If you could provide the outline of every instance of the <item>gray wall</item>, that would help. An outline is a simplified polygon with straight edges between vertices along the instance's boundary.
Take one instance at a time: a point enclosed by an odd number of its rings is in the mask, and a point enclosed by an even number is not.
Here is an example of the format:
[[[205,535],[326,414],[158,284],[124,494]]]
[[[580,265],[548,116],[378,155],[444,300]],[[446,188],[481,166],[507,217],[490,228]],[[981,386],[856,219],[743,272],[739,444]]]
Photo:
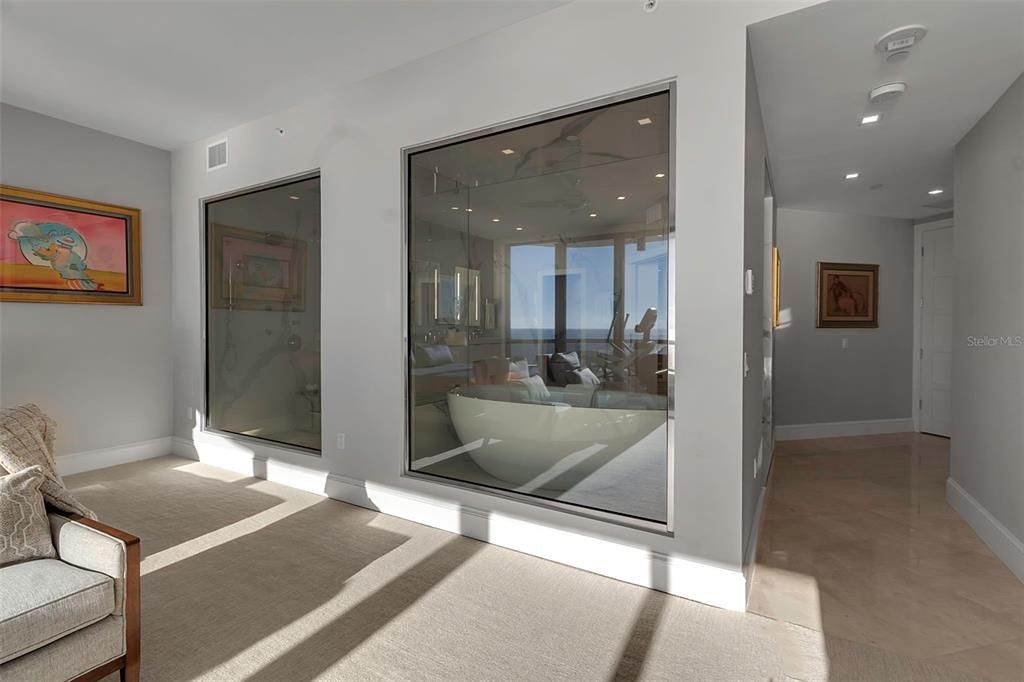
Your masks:
[[[762,287],[767,286],[764,270],[764,260],[766,139],[753,63],[748,44],[747,51],[745,111],[746,115],[744,205],[744,267],[753,271],[755,286],[753,295],[746,295],[743,300],[743,350],[747,356],[749,373],[743,380],[743,476],[743,545],[745,554],[750,554],[748,545],[757,506],[767,473],[770,454],[764,453],[760,469],[754,474],[762,437],[763,389],[764,369],[763,302]],[[745,555],[746,562],[754,558]]]
[[[0,183],[142,209],[143,306],[22,303],[0,303],[0,404],[5,406],[35,401],[59,423],[57,454],[76,453],[169,436],[171,432],[172,397],[170,156],[168,152],[3,104],[0,110]],[[3,225],[0,238],[7,238]]]
[[[1024,346],[971,347],[969,337],[1024,336],[1024,143],[1024,76],[1015,83],[955,148],[955,274],[951,477],[1019,539],[1024,540],[1024,356]]]
[[[911,221],[779,208],[778,213],[778,242],[782,263],[782,323],[775,335],[774,409],[777,426],[852,421],[910,418],[912,413],[913,333],[913,226]],[[816,329],[816,264],[819,260],[879,264],[879,327],[875,329]],[[848,349],[842,349],[842,338],[848,339]]]

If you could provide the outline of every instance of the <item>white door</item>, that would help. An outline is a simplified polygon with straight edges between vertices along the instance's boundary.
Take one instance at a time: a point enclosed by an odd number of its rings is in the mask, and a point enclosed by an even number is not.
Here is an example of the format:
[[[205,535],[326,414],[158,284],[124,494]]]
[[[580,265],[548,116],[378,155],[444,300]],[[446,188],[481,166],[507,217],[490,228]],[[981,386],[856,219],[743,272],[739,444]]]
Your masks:
[[[953,330],[952,320],[953,298],[953,227],[949,226],[922,232],[922,256],[921,345],[919,351],[920,373],[920,431],[949,437],[951,433],[950,421]]]

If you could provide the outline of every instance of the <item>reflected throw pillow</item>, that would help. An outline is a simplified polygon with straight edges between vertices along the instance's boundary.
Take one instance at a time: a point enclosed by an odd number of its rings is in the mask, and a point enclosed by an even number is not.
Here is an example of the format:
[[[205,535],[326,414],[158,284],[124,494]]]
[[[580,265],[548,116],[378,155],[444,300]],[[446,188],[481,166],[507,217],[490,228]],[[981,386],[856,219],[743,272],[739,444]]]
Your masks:
[[[52,543],[49,524],[40,487],[46,479],[42,466],[33,466],[18,472],[0,477],[0,566],[38,558],[51,558],[57,556]]]
[[[540,376],[528,376],[524,378],[516,380],[512,383],[518,383],[522,385],[526,388],[530,402],[549,402],[551,399],[551,394]]]
[[[568,353],[556,353],[551,356],[548,361],[548,369],[552,382],[558,386],[564,386],[572,382],[571,373],[575,370],[579,369],[581,365],[577,352],[570,352]]]
[[[590,386],[597,386],[601,383],[599,378],[595,375],[591,369],[587,368],[581,368],[571,372],[569,376],[569,384],[580,384]]]

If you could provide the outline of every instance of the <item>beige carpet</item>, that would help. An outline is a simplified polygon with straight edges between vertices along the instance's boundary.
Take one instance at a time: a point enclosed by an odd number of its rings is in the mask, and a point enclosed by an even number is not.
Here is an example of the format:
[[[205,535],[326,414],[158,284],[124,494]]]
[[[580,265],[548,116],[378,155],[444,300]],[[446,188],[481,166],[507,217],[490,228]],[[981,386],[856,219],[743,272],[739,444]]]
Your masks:
[[[715,609],[327,499],[178,458],[168,457],[68,477],[69,488],[104,521],[141,536],[143,552],[143,679],[148,680],[635,680],[885,680],[942,682],[972,678],[784,622]]]

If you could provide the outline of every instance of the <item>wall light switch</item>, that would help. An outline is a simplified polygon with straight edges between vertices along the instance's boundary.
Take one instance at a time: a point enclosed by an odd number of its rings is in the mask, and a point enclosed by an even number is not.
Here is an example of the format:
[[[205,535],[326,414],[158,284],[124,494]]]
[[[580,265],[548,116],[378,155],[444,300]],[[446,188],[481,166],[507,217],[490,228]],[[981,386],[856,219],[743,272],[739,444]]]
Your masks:
[[[754,292],[754,274],[752,269],[747,269],[745,272],[744,284],[745,288],[745,293],[748,295],[752,295]]]
[[[338,450],[344,450],[346,446],[346,434],[342,432],[337,434],[336,439],[336,446]]]
[[[848,338],[844,337],[843,337],[841,341],[841,346],[843,350],[848,349]]]

